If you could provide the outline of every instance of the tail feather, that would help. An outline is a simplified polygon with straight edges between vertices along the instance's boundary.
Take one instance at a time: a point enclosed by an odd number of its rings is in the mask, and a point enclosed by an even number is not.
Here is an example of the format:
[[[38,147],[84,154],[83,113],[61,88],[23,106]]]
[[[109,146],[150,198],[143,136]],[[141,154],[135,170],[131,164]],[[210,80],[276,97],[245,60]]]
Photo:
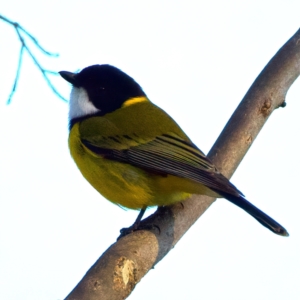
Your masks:
[[[276,234],[283,236],[289,236],[289,235],[286,229],[281,225],[262,211],[248,201],[240,195],[241,196],[237,196],[218,191],[216,191],[216,192],[234,204],[241,208],[249,214],[264,226]]]

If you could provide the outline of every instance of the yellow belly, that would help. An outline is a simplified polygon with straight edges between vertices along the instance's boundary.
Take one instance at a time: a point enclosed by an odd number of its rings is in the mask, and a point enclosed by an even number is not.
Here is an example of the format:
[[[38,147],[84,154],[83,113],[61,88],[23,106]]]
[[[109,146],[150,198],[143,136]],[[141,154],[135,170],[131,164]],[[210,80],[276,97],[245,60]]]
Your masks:
[[[140,209],[149,206],[158,206],[169,205],[186,199],[192,194],[204,194],[212,196],[219,196],[204,186],[196,182],[186,179],[170,175],[164,176],[153,174],[139,168],[127,164],[114,161],[93,155],[87,151],[81,143],[79,136],[78,124],[75,124],[70,132],[69,141],[69,145],[71,154],[82,174],[91,185],[102,195],[107,199],[116,204],[132,209]]]

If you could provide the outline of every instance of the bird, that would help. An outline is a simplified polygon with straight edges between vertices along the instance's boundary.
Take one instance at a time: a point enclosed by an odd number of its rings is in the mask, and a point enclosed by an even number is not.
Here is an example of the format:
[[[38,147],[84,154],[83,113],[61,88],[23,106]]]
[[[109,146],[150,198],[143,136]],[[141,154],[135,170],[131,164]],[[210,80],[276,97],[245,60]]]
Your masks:
[[[182,202],[193,194],[205,195],[218,198],[224,198],[244,210],[260,223],[274,233],[283,236],[289,235],[286,229],[273,219],[248,201],[244,196],[214,165],[206,156],[191,140],[176,122],[163,110],[150,101],[143,89],[133,78],[118,68],[108,64],[99,64],[89,66],[76,73],[61,70],[59,74],[72,85],[69,103],[69,137],[68,142],[71,155],[85,179],[103,196],[113,203],[125,208],[141,210],[132,228],[137,229],[147,207],[158,206],[168,206],[178,202]]]

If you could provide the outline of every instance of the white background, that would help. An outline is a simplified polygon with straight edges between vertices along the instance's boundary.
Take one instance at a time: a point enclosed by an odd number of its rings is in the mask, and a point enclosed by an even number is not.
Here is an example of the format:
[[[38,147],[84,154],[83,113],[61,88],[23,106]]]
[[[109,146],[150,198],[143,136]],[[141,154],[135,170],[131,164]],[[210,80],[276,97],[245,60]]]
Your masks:
[[[236,107],[258,74],[275,53],[299,28],[300,1],[126,1],[25,1],[9,0],[1,9],[0,13],[18,22],[34,35],[47,50],[60,53],[59,58],[47,58],[34,51],[44,67],[55,71],[66,70],[75,71],[92,64],[108,63],[119,67],[139,82],[151,100],[167,111],[182,127],[199,147],[207,153]],[[67,142],[68,134],[67,105],[52,93],[26,53],[25,55],[18,88],[10,106],[5,105],[15,76],[20,45],[13,28],[0,21],[0,140],[0,300],[52,300],[63,299],[73,288],[89,268],[117,237],[119,229],[130,225],[136,217],[137,212],[123,210],[105,200],[85,181],[69,156]],[[295,300],[300,298],[300,243],[299,192],[300,145],[299,141],[300,83],[298,79],[287,94],[287,108],[276,110],[263,129],[232,179],[233,183],[255,204],[284,225],[290,233],[289,239],[274,235],[241,210],[223,199],[216,201],[167,256],[136,287],[129,299],[204,299],[209,300],[284,299]],[[55,85],[66,98],[71,87],[59,77],[52,77]]]

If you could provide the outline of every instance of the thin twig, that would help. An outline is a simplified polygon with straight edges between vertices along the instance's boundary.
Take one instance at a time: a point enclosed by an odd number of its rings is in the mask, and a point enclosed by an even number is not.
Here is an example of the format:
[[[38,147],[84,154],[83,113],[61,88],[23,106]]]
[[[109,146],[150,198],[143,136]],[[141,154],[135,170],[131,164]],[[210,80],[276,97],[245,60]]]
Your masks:
[[[12,97],[16,90],[20,73],[21,66],[22,62],[24,47],[25,46],[21,45],[21,49],[20,49],[18,65],[16,74],[13,86],[10,94],[7,101],[7,104],[10,104],[11,102]]]
[[[16,90],[20,74],[23,59],[24,49],[27,52],[41,73],[48,85],[51,89],[58,97],[64,101],[67,101],[57,90],[52,83],[48,76],[49,75],[58,75],[58,73],[54,71],[48,70],[42,67],[42,66],[34,55],[26,42],[26,37],[30,39],[37,48],[45,55],[52,57],[58,57],[58,54],[47,51],[39,44],[36,38],[32,36],[29,32],[16,22],[14,22],[5,17],[0,14],[0,19],[9,24],[13,26],[15,29],[21,44],[21,49],[19,54],[19,58],[18,65],[14,82],[12,89],[7,101],[7,104],[10,104],[13,96]]]

